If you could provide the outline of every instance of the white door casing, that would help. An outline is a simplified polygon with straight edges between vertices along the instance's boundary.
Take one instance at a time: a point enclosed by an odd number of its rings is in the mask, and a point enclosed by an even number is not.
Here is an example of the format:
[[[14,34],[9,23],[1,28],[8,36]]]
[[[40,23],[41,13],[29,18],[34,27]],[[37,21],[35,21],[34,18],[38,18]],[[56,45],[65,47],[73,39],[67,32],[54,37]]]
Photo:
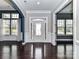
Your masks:
[[[31,25],[32,23],[31,28],[31,38],[34,40],[45,40],[46,38],[46,33],[45,35],[46,31],[45,28],[46,30],[46,25],[44,21],[32,21]]]
[[[29,32],[30,38],[30,42],[48,42],[47,38],[48,30],[48,17],[30,17],[29,20]],[[40,28],[39,29],[39,27],[40,27]]]

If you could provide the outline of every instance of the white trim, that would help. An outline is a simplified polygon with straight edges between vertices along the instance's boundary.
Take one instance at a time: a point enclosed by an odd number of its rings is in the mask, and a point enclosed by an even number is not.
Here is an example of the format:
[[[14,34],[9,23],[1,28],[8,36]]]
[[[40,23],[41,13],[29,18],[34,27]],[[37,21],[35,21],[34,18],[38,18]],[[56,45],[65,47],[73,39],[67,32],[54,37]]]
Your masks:
[[[53,23],[52,21],[53,25],[53,28],[52,26],[53,31],[51,41],[52,39],[52,43],[55,47],[56,43],[56,16],[57,15],[53,14]]]
[[[31,11],[26,11],[26,13],[51,13],[51,11],[47,10],[29,10]]]
[[[51,42],[45,41],[40,42],[36,41],[26,41],[28,42],[23,42],[22,45],[26,45],[28,43],[50,43],[51,45]]]
[[[48,17],[29,17],[29,24],[33,18],[36,19],[40,18],[41,19],[45,19],[48,24]]]
[[[73,53],[73,59],[77,59],[76,55],[77,53],[76,49],[77,51],[76,47],[77,49],[76,43],[78,43],[79,45],[79,41],[77,41],[77,39],[76,35],[77,37],[76,32],[77,34],[76,27],[76,20],[78,20],[77,17],[78,16],[77,13],[77,8],[78,10],[77,5],[77,0],[73,0],[73,17],[74,15],[73,20],[73,28],[74,26],[73,31],[73,44],[74,48]]]
[[[73,41],[73,39],[56,39],[56,41]]]
[[[35,20],[31,20],[34,21],[45,21],[42,19],[33,19]]]

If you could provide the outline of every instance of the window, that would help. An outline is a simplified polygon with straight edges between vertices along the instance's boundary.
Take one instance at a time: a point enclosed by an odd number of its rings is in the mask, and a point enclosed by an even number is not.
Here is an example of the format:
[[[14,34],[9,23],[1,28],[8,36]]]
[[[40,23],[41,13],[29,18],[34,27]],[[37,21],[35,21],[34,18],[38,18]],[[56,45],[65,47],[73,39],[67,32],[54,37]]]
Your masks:
[[[14,14],[8,13],[4,13],[2,14],[3,22],[3,35],[17,35],[18,33],[18,24],[19,14]]]
[[[72,31],[73,33],[72,28],[73,28],[72,23],[72,19],[65,19],[67,20],[63,19],[58,19],[57,22],[57,35],[72,35],[73,34]]]

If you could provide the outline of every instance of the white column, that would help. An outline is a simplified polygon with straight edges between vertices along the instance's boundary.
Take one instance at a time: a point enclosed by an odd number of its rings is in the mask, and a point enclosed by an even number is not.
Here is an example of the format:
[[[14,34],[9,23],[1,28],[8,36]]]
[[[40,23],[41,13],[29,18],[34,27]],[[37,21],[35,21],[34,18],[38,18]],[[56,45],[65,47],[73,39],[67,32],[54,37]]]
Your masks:
[[[73,31],[74,32],[73,35],[74,47],[74,48],[73,51],[74,49],[73,54],[73,59],[79,59],[79,0],[73,0],[73,28],[74,26]]]

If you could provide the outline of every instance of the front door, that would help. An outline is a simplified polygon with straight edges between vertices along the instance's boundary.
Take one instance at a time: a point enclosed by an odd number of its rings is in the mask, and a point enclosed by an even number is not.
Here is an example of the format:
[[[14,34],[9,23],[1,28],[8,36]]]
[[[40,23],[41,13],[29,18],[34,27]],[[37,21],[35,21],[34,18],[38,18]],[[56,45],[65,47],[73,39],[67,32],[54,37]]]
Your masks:
[[[46,38],[46,25],[45,20],[41,19],[33,19],[31,25],[31,36],[33,40],[45,40]]]

